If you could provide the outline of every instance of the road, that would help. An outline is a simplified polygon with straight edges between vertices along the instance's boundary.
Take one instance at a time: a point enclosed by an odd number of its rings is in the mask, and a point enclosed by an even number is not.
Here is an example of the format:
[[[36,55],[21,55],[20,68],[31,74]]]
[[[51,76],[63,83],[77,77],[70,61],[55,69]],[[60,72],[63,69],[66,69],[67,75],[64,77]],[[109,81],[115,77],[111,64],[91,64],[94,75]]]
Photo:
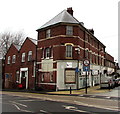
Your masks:
[[[3,92],[2,95],[2,112],[15,112],[15,113],[16,114],[16,112],[23,112],[27,113],[27,112],[35,114],[51,114],[61,112],[61,113],[65,112],[63,113],[69,112],[67,113],[73,112],[78,113],[82,112],[83,114],[87,114],[94,113],[92,114],[107,112],[118,113],[118,101],[116,100],[108,99],[106,100],[98,98],[89,98],[77,96],[64,96],[52,95],[36,94],[17,92]]]

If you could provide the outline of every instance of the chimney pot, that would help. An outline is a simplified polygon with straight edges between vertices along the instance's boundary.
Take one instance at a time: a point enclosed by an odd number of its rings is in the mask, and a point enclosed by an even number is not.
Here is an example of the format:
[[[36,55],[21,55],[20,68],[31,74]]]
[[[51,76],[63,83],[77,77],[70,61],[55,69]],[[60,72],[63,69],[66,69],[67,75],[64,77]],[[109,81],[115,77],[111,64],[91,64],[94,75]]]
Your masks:
[[[68,7],[70,8],[67,8],[67,12],[73,16],[73,12],[72,7]]]
[[[93,34],[94,36],[94,30],[92,29],[87,29]]]

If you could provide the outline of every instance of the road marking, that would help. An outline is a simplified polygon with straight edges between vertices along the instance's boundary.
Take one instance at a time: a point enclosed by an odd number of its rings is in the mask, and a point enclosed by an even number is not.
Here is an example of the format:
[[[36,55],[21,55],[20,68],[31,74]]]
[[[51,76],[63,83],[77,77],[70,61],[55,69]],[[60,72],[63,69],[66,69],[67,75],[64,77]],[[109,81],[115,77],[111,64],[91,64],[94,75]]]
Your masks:
[[[40,111],[40,112],[47,113],[47,111],[41,110]]]
[[[104,98],[110,99],[112,97],[106,97]]]
[[[28,102],[32,101],[36,101],[34,100],[18,100],[21,101],[27,101],[25,102],[29,101]]]
[[[17,105],[15,104],[11,104],[14,105],[19,111],[26,112],[32,112],[32,111],[20,109],[21,108]]]
[[[9,102],[20,105],[24,107],[26,107],[28,106],[20,103],[18,103],[14,101],[9,101]]]
[[[16,104],[13,104],[19,111],[20,109]]]
[[[92,97],[97,97],[95,96],[89,96]]]
[[[71,106],[62,105],[65,109],[74,111],[81,112],[89,113],[89,112],[81,110],[80,111],[77,107]]]

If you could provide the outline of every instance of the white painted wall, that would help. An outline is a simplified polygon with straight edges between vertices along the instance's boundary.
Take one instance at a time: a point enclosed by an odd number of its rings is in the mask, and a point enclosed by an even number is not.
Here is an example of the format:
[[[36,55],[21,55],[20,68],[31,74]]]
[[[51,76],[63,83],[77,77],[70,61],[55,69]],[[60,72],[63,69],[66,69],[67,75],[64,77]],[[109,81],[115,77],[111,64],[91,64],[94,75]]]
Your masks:
[[[57,61],[57,88],[60,89],[69,89],[71,85],[72,89],[76,89],[76,84],[65,84],[65,79],[64,81],[65,77],[65,68],[76,68],[77,66],[77,61],[69,60],[70,61],[60,60],[62,61]]]

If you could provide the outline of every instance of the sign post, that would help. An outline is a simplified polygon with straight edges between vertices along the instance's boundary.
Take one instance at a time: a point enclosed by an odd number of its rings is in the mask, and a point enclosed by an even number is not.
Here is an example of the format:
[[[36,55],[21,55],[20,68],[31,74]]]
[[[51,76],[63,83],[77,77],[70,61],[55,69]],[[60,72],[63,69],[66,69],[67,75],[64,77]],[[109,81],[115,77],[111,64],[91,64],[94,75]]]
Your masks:
[[[86,58],[83,62],[83,71],[87,72],[86,73],[86,81],[85,92],[87,95],[87,73],[90,69],[90,61],[87,59]]]

